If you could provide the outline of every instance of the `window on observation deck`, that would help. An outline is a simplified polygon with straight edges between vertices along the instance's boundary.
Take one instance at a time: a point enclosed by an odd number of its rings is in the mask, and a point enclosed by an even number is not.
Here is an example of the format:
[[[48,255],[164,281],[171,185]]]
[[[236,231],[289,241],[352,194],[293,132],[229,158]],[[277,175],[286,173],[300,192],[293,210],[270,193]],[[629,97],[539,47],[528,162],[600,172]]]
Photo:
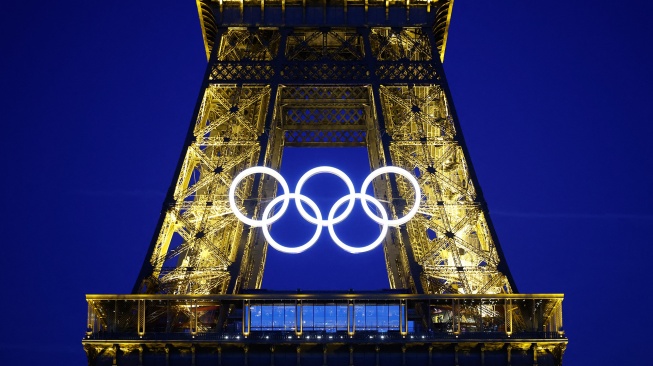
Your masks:
[[[301,314],[301,331],[306,332],[323,332],[327,333],[346,332],[351,323],[355,324],[356,332],[368,331],[384,333],[390,331],[399,331],[400,325],[400,305],[395,303],[367,303],[357,304],[352,307],[353,314],[349,313],[349,303],[323,303],[287,304],[282,303],[270,304],[254,304],[249,307],[252,331],[297,331],[298,314]]]

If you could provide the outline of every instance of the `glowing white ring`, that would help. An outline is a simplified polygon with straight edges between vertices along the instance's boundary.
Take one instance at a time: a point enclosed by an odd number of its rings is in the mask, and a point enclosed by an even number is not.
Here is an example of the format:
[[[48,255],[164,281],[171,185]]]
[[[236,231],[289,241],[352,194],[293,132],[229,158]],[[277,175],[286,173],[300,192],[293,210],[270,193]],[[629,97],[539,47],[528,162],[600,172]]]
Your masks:
[[[388,229],[388,225],[383,223],[381,232],[375,241],[368,245],[363,247],[353,247],[346,244],[339,239],[336,234],[334,229],[334,225],[329,225],[328,230],[331,237],[336,244],[344,250],[353,254],[356,254],[372,250],[381,244],[387,233]],[[388,217],[385,209],[381,203],[375,197],[362,193],[355,193],[352,195],[344,196],[334,203],[329,213],[328,220],[332,220],[333,217],[336,211],[349,196],[360,199],[363,206],[367,206],[366,201],[371,201],[381,213],[383,219],[387,220]]]
[[[295,193],[299,195],[303,186],[308,179],[317,174],[326,173],[332,174],[337,176],[343,180],[349,189],[349,195],[344,197],[349,197],[349,203],[343,213],[337,217],[334,218],[330,216],[326,221],[318,219],[317,220],[308,214],[304,209],[299,199],[295,201],[297,208],[303,218],[310,223],[323,226],[330,226],[338,223],[344,220],[352,212],[355,202],[355,198],[354,196],[356,192],[353,184],[349,177],[345,173],[338,169],[326,166],[321,166],[312,169],[305,173],[299,180],[295,189]]]
[[[397,167],[389,166],[382,167],[372,172],[364,181],[361,188],[361,193],[365,194],[367,188],[374,178],[385,173],[393,173],[398,174],[408,179],[408,180],[413,186],[415,193],[415,202],[413,206],[403,218],[393,220],[389,220],[387,218],[380,218],[373,213],[372,213],[367,204],[363,202],[363,208],[368,216],[377,223],[383,225],[398,226],[404,224],[416,214],[421,200],[421,191],[417,179],[405,170]]]
[[[267,224],[262,226],[262,230],[265,238],[270,245],[277,250],[285,253],[296,254],[300,253],[308,249],[317,242],[322,230],[322,225],[316,225],[316,231],[311,239],[306,243],[298,247],[287,247],[280,244],[273,239],[270,234],[268,225],[269,225],[278,220],[279,215],[275,215],[275,217],[268,219],[271,210],[280,200],[284,200],[284,203],[288,202],[288,199],[300,200],[306,202],[314,212],[320,222],[322,218],[321,213],[317,205],[307,197],[298,193],[288,193],[277,197],[270,202],[263,212],[262,221]]]
[[[290,193],[289,188],[285,180],[278,172],[266,167],[254,167],[246,169],[235,177],[229,191],[229,199],[230,207],[235,215],[244,223],[252,227],[262,227],[264,236],[270,245],[281,252],[290,253],[300,253],[311,247],[318,239],[324,226],[328,227],[331,238],[341,248],[351,253],[362,253],[376,248],[383,240],[387,234],[388,226],[397,226],[405,223],[417,213],[421,199],[421,192],[417,179],[408,172],[398,167],[382,167],[369,174],[363,184],[359,193],[355,192],[351,180],[341,171],[335,168],[322,166],[310,170],[301,177],[297,185],[295,193]],[[401,175],[408,179],[415,189],[415,204],[403,218],[392,220],[388,220],[388,214],[382,204],[375,198],[365,193],[372,180],[380,175],[387,173],[392,173]],[[235,202],[235,189],[246,176],[257,173],[266,174],[276,178],[285,193],[273,199],[264,210],[261,220],[249,219],[241,213]],[[346,244],[337,237],[334,230],[334,225],[344,220],[352,212],[355,199],[360,199],[365,212],[374,221],[383,226],[380,235],[374,242],[363,247],[353,247]],[[275,222],[285,213],[290,199],[294,199],[301,216],[309,222],[317,226],[316,232],[308,242],[298,247],[286,247],[276,242],[271,236],[269,230],[269,225]],[[307,197],[301,194],[301,189],[307,180],[312,176],[321,173],[327,173],[336,175],[344,181],[350,192],[338,200],[332,207],[326,220],[322,220],[322,215],[316,204]],[[367,203],[370,200],[382,214],[380,218],[371,211]],[[337,209],[348,199],[349,204],[343,213],[335,217]],[[315,213],[315,218],[307,213],[300,201],[307,203]],[[282,208],[271,217],[268,216],[279,201],[283,201]]]
[[[267,174],[275,178],[283,188],[284,193],[283,198],[290,190],[287,183],[280,173],[270,168],[257,166],[246,169],[239,174],[233,179],[228,196],[231,210],[242,222],[252,227],[261,227],[265,225],[267,221],[276,221],[284,213],[289,203],[290,197],[285,198],[281,208],[274,216],[266,220],[254,220],[247,217],[241,213],[235,201],[235,190],[238,185],[246,176],[258,173]]]

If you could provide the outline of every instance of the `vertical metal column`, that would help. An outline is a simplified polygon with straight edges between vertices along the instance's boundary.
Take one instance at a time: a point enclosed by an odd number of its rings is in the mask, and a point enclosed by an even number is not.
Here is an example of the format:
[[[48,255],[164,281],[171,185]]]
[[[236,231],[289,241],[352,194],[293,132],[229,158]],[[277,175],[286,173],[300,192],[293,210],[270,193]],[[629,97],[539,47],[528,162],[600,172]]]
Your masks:
[[[512,320],[513,310],[512,299],[506,299],[504,303],[504,307],[505,327],[505,333],[510,337],[512,333]]]
[[[248,235],[243,235],[234,263],[230,267],[230,282],[226,293],[239,293],[241,290],[259,288],[262,281],[263,271],[265,264],[265,256],[266,245],[259,229],[249,228],[244,231],[249,231]],[[258,138],[260,147],[257,166],[271,166],[277,170],[282,152],[280,148],[270,149],[271,138],[282,139],[284,136],[275,136],[272,130],[278,101],[277,100],[280,88],[281,77],[279,74],[284,67],[286,46],[289,29],[285,28],[279,28],[281,36],[277,53],[271,63],[275,71],[274,75],[269,79],[270,92],[265,115],[264,132]],[[258,202],[262,182],[259,174],[254,179],[251,192],[249,196],[249,202]],[[263,196],[270,197],[275,193],[274,188],[263,186]],[[252,204],[247,210],[250,215],[254,212],[255,208]],[[244,259],[245,246],[250,246],[247,251],[248,255]]]
[[[453,332],[456,336],[460,334],[461,330],[460,325],[460,303],[458,299],[453,299],[452,302],[452,330]]]
[[[146,316],[145,311],[146,305],[145,300],[137,300],[137,331],[138,335],[142,338],[144,336],[145,332],[145,324]]]
[[[96,332],[96,317],[92,301],[94,300],[87,300],[87,327],[86,334],[87,338],[91,336],[92,334]]]
[[[354,302],[353,300],[349,300],[347,307],[347,333],[350,337],[354,335],[355,331],[355,319]]]
[[[297,336],[301,336],[303,332],[303,307],[302,300],[297,300],[296,303],[296,311],[295,315],[296,321],[295,328],[295,332]]]
[[[408,333],[407,314],[407,300],[405,299],[401,299],[400,302],[399,306],[399,310],[400,334],[405,337]]]
[[[190,311],[191,314],[190,319],[190,332],[193,337],[198,333],[198,307],[197,300],[191,300]]]
[[[387,257],[386,261],[388,266],[388,275],[391,279],[390,282],[397,288],[410,288],[415,293],[424,293],[420,279],[421,273],[421,269],[416,260],[409,244],[409,240],[405,229],[405,225],[394,229],[397,233],[396,237],[399,242],[393,242],[386,240],[384,244],[384,250]],[[370,71],[371,87],[375,115],[377,119],[377,124],[383,155],[385,165],[393,165],[390,150],[391,137],[387,134],[385,118],[382,106],[380,94],[380,80],[376,74],[377,64],[370,42],[370,28],[368,27],[361,30],[363,38],[365,53],[365,60]],[[389,180],[393,200],[392,204],[399,203],[397,212],[403,212],[403,208],[405,203],[400,197],[395,178],[391,176]],[[397,266],[404,267],[399,269]]]
[[[244,300],[243,302],[242,317],[242,333],[244,337],[245,337],[249,336],[251,329],[251,311],[250,307],[249,300]]]

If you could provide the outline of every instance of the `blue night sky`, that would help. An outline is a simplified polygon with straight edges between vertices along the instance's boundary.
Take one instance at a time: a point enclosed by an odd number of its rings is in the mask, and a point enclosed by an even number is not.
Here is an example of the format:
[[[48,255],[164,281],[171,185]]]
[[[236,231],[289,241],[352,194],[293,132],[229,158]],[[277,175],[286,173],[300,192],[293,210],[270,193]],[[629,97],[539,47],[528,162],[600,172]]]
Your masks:
[[[570,339],[565,365],[642,364],[650,360],[651,304],[649,267],[653,242],[653,158],[653,46],[653,2],[641,0],[627,2],[577,0],[565,2],[456,0],[445,58],[445,68],[468,148],[510,268],[521,293],[564,293],[565,330]],[[184,140],[206,64],[195,1],[68,1],[62,2],[4,2],[0,15],[1,124],[2,199],[0,272],[3,285],[0,365],[34,365],[47,359],[51,365],[84,365],[86,359],[80,342],[85,328],[86,293],[130,293],[149,243]],[[264,286],[277,289],[313,288],[376,289],[387,286],[380,248],[366,255],[347,255],[327,240],[301,255],[292,257],[271,251]],[[365,151],[335,155],[326,150],[288,150],[282,169],[292,185],[305,170],[329,162],[354,175],[366,169]],[[378,229],[371,224],[370,235],[359,240],[371,240]],[[349,238],[347,222],[342,225],[343,237]],[[358,186],[365,174],[353,178]]]

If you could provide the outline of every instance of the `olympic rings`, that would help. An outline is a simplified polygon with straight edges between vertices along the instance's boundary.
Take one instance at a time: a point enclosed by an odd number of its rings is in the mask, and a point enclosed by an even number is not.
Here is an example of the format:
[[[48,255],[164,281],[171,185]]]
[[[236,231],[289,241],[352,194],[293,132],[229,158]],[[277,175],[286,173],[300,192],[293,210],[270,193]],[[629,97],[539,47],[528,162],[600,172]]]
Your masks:
[[[411,209],[403,218],[394,220],[380,219],[370,211],[369,206],[363,203],[363,208],[369,217],[376,222],[382,225],[398,226],[405,223],[417,213],[421,199],[421,193],[417,179],[410,174],[405,170],[397,167],[387,166],[378,169],[371,173],[364,181],[361,189],[361,193],[365,193],[369,184],[370,184],[373,179],[382,174],[387,173],[393,173],[401,175],[408,179],[409,182],[413,185],[415,192],[415,203]]]
[[[332,240],[340,247],[346,251],[355,254],[369,251],[377,247],[382,242],[386,235],[388,230],[388,225],[384,223],[380,234],[375,241],[368,245],[363,247],[353,247],[346,244],[339,239],[335,233],[333,225],[329,225],[328,228]],[[378,200],[373,197],[363,193],[354,193],[353,197],[361,199],[364,208],[368,205],[363,201],[371,201],[381,213],[384,220],[387,220],[388,217],[385,209]],[[348,197],[344,196],[337,201],[332,207],[329,213],[328,219],[331,220],[335,214],[336,211]]]
[[[296,205],[298,210],[304,219],[313,224],[325,226],[331,226],[344,220],[351,212],[355,203],[355,189],[352,182],[346,174],[338,169],[326,166],[321,166],[310,170],[303,175],[297,184],[295,191],[299,195],[302,187],[307,180],[314,175],[322,173],[329,173],[337,176],[343,180],[349,189],[349,195],[344,197],[351,197],[348,205],[343,213],[339,216],[335,218],[331,218],[324,222],[319,221],[307,214],[299,200],[296,200]]]
[[[289,201],[289,197],[286,198],[279,212],[272,217],[265,220],[253,220],[248,218],[240,212],[235,203],[235,191],[237,186],[246,176],[258,173],[262,173],[270,175],[276,179],[281,185],[284,191],[283,198],[289,191],[289,187],[283,177],[273,169],[265,167],[252,167],[245,170],[236,176],[232,182],[229,192],[229,199],[230,207],[235,215],[244,223],[253,227],[261,227],[265,225],[265,221],[276,220],[284,213],[287,208]]]
[[[353,184],[347,175],[339,169],[326,166],[321,166],[308,171],[299,179],[294,193],[289,192],[289,187],[286,181],[278,172],[266,167],[253,167],[246,169],[234,178],[229,191],[229,200],[230,208],[240,221],[252,227],[261,227],[265,238],[272,247],[284,253],[300,253],[308,249],[317,242],[323,227],[327,227],[332,240],[342,249],[353,254],[365,252],[372,250],[382,243],[387,234],[388,226],[398,226],[404,224],[416,214],[421,200],[421,191],[417,179],[404,169],[390,166],[380,168],[371,173],[364,181],[359,193],[355,192]],[[235,195],[236,189],[239,183],[248,176],[257,173],[268,174],[277,180],[283,189],[283,194],[278,196],[271,201],[264,210],[260,220],[251,219],[242,214],[236,204]],[[389,219],[385,207],[374,197],[365,193],[374,178],[387,173],[398,174],[406,178],[411,184],[415,192],[415,203],[404,217],[397,219]],[[353,247],[346,244],[339,239],[335,233],[334,225],[343,221],[352,211],[356,199],[360,200],[364,210],[371,219],[382,226],[379,236],[371,243],[362,247]],[[312,238],[308,242],[297,247],[287,247],[280,244],[273,239],[269,231],[269,226],[281,218],[285,212],[291,199],[294,199],[300,215],[308,222],[316,225],[316,230]],[[332,206],[325,221],[318,207],[311,199],[301,194],[301,190],[308,179],[315,175],[324,173],[335,175],[343,180],[350,193],[342,197]],[[380,218],[370,210],[367,202],[371,202],[381,214]],[[347,206],[341,214],[336,217],[336,211],[348,200]],[[311,209],[315,216],[311,216],[303,207],[302,202],[306,203]],[[282,201],[282,206],[274,215],[270,217],[272,210]]]
[[[278,243],[271,237],[268,225],[263,225],[262,228],[264,236],[270,245],[279,251],[292,254],[300,253],[311,247],[318,239],[322,230],[322,225],[316,225],[317,228],[315,233],[311,239],[306,243],[298,247],[286,247]],[[312,208],[317,217],[317,221],[321,221],[321,213],[317,205],[307,197],[298,193],[287,193],[288,198],[294,198],[297,202],[304,201]],[[284,204],[288,200],[283,195],[277,197],[270,202],[263,212],[263,217],[265,218],[269,217],[270,211],[280,200],[284,200]],[[267,222],[270,224],[278,219],[271,219]],[[280,217],[280,215],[275,215],[275,217]]]

